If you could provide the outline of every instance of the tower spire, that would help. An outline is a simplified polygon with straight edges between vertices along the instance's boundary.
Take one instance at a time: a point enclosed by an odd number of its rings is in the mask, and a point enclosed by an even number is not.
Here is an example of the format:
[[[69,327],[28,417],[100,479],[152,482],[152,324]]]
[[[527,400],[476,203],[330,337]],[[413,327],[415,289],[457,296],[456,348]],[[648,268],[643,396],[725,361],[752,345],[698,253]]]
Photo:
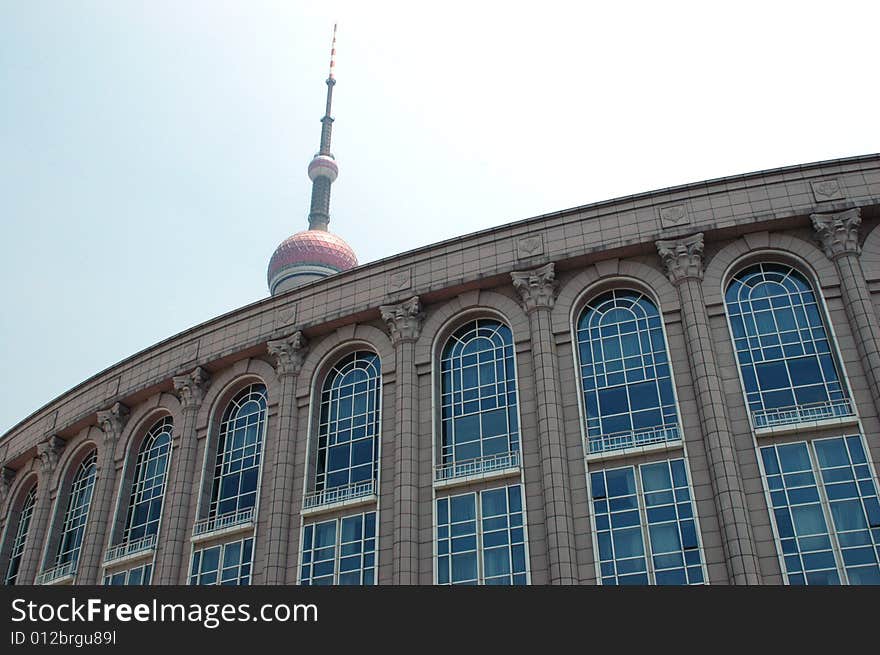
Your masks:
[[[308,169],[309,176],[313,183],[309,221],[309,229],[326,231],[330,220],[329,214],[330,188],[338,175],[338,169],[335,159],[330,150],[332,133],[332,124],[334,120],[331,114],[333,88],[336,84],[335,73],[336,37],[337,25],[334,23],[328,79],[326,79],[327,90],[325,114],[321,119],[322,126],[319,150],[311,162]]]

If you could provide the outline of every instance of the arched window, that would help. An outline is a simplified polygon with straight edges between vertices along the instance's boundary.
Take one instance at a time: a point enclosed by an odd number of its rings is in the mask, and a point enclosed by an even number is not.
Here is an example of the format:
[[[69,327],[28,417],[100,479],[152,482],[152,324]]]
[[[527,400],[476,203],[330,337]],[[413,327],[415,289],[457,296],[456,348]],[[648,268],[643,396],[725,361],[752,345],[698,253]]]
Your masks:
[[[586,419],[586,429],[589,453],[595,453],[680,439],[679,421],[661,316],[655,304],[643,293],[627,289],[616,289],[601,294],[588,303],[581,314],[577,326],[577,345]]]
[[[741,270],[728,284],[725,296],[727,312],[749,408],[755,428],[851,414],[853,410],[847,390],[841,381],[822,310],[812,285],[802,273],[790,266],[776,263],[758,263]]]
[[[507,325],[493,318],[480,318],[466,323],[454,332],[443,348],[440,365],[441,383],[441,442],[439,478],[449,477],[519,464],[518,455],[520,447],[516,381],[512,333]]]
[[[36,483],[30,489],[19,512],[17,529],[12,543],[9,562],[5,578],[5,584],[15,586],[27,538],[30,523],[34,509],[36,497]],[[9,525],[9,517],[6,524]]]
[[[132,485],[123,539],[123,543],[129,543],[142,539],[153,537],[157,534],[163,502],[168,459],[170,451],[173,425],[171,418],[166,416],[152,426],[142,442],[138,453]]]
[[[375,481],[378,470],[378,456],[380,428],[381,367],[378,355],[368,351],[359,351],[342,358],[328,374],[322,388],[316,464],[315,491],[320,491]]]
[[[66,564],[76,565],[83,539],[96,476],[97,460],[97,450],[92,450],[80,463],[72,480],[67,507],[64,518],[55,561],[55,566],[60,566]]]
[[[216,458],[215,472],[208,516],[215,517],[255,508],[267,409],[267,397],[265,384],[255,383],[245,388],[234,397],[225,410],[221,423]]]

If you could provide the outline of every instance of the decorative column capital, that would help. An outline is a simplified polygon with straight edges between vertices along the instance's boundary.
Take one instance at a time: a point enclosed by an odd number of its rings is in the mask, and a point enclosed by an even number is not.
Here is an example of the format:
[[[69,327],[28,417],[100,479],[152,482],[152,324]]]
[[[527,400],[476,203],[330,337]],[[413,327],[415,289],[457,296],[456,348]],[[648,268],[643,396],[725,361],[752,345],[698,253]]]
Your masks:
[[[115,443],[122,433],[124,427],[130,415],[130,411],[128,407],[122,403],[116,402],[111,408],[97,412],[98,427],[103,432],[105,443]]]
[[[308,342],[302,331],[297,331],[287,337],[277,340],[268,341],[267,345],[268,353],[276,359],[275,369],[279,378],[298,375],[302,367],[307,351]]]
[[[861,221],[860,208],[854,208],[842,212],[830,213],[816,213],[809,215],[817,238],[828,258],[834,260],[844,254],[853,254],[858,255],[861,251],[858,243],[859,233],[859,228]]]
[[[0,508],[4,505],[17,472],[13,469],[4,465],[0,471]]]
[[[200,406],[210,382],[210,375],[206,370],[199,366],[188,374],[173,377],[172,380],[175,392],[179,399],[184,410],[191,410],[196,409]]]
[[[421,310],[418,296],[414,296],[409,299],[397,304],[380,306],[381,315],[390,330],[392,343],[395,347],[401,343],[416,341],[420,335],[424,314]]]
[[[52,435],[45,440],[37,444],[37,456],[39,459],[41,474],[46,475],[51,474],[57,466],[61,452],[66,445],[65,441],[56,435]]]
[[[511,276],[513,285],[521,297],[521,303],[526,313],[530,314],[537,309],[552,309],[558,289],[558,283],[555,278],[555,266],[552,262],[538,268],[525,271],[512,271]]]
[[[673,240],[657,240],[656,245],[666,274],[670,281],[676,286],[687,279],[703,280],[703,252],[704,244],[703,233],[698,233],[684,238]]]

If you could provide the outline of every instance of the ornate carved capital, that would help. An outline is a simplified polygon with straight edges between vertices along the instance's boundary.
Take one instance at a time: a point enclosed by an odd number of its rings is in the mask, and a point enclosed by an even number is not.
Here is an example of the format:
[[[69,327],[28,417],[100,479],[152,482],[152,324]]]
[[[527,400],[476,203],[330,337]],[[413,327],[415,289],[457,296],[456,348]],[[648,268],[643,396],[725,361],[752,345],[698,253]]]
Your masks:
[[[856,255],[860,254],[860,247],[858,243],[860,222],[861,224],[860,208],[854,208],[842,212],[832,213],[815,213],[810,216],[818,240],[828,258],[833,260],[842,255],[851,253]]]
[[[704,244],[703,233],[698,233],[685,238],[673,240],[658,240],[656,244],[666,275],[673,284],[677,285],[686,279],[693,278],[701,281],[703,277],[702,259]]]
[[[392,343],[396,347],[399,343],[416,341],[419,337],[424,316],[420,309],[420,304],[418,296],[414,296],[409,299],[397,304],[380,306],[381,316],[388,326],[391,334]]]
[[[540,308],[551,309],[555,302],[558,284],[555,278],[555,266],[552,262],[538,268],[527,271],[517,271],[511,272],[513,286],[519,293],[524,310],[528,313]]]
[[[297,331],[291,335],[282,339],[267,342],[268,353],[276,359],[275,369],[279,378],[287,376],[297,376],[301,369],[307,352],[307,339],[301,331]]]
[[[198,408],[204,398],[205,393],[210,383],[210,375],[201,367],[196,367],[193,371],[188,374],[180,376],[174,376],[172,379],[175,391],[179,399],[184,410],[190,410]]]
[[[44,441],[37,444],[37,455],[40,461],[41,474],[47,475],[53,472],[59,461],[60,455],[66,444],[64,440],[53,434]]]
[[[130,414],[129,407],[117,401],[110,409],[97,412],[98,427],[102,430],[105,442],[115,442],[121,434]]]
[[[16,475],[16,471],[9,467],[3,466],[0,470],[0,507],[3,506],[9,493],[12,484]]]

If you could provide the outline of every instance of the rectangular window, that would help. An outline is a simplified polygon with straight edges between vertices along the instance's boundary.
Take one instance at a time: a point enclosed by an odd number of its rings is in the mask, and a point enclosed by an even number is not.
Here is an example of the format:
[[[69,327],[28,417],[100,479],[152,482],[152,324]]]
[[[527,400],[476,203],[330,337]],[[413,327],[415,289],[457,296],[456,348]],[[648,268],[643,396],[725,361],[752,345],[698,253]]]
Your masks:
[[[521,489],[520,484],[441,498],[436,500],[437,518],[437,580],[439,584],[494,584],[498,585],[527,584],[526,561],[527,557]]]
[[[196,550],[193,554],[189,585],[249,585],[253,552],[253,537],[241,540]]]
[[[880,584],[880,505],[875,482],[859,435],[761,447],[761,454],[774,524],[788,582],[795,585],[812,584]]]
[[[629,467],[605,469],[589,473],[598,547],[601,584],[701,584],[705,582],[702,551],[685,460],[675,459]]]
[[[304,525],[303,530],[300,581],[301,585],[375,585],[376,549],[376,511]]]
[[[152,564],[145,564],[130,569],[111,573],[105,573],[104,580],[104,585],[112,585],[116,586],[123,585],[151,585]]]

